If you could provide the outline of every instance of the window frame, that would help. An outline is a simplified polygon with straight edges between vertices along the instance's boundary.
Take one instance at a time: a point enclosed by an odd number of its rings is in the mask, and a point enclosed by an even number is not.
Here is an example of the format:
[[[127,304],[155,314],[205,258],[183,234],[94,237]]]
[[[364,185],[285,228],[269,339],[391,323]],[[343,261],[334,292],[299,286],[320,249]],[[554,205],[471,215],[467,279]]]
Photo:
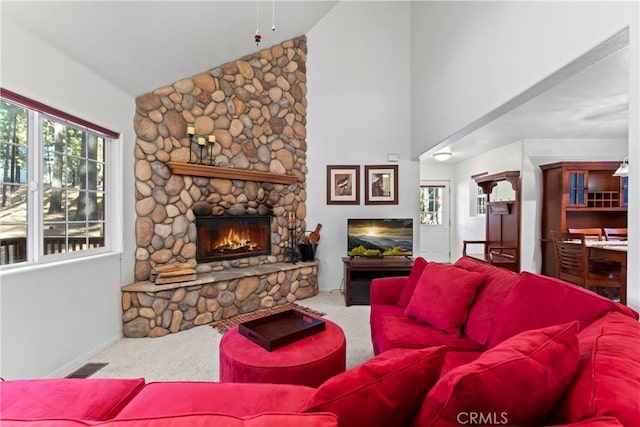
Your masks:
[[[84,258],[111,252],[118,243],[115,233],[121,228],[121,221],[115,211],[120,182],[117,177],[117,172],[121,170],[116,163],[119,158],[120,134],[10,91],[0,88],[0,99],[17,105],[27,110],[27,213],[26,260],[20,262],[0,265],[0,271]],[[44,197],[44,162],[43,158],[44,148],[42,136],[44,120],[51,120],[97,136],[104,139],[104,187],[102,191],[104,199],[104,219],[100,222],[103,227],[104,246],[44,255]],[[68,236],[69,219],[65,218],[65,236]]]

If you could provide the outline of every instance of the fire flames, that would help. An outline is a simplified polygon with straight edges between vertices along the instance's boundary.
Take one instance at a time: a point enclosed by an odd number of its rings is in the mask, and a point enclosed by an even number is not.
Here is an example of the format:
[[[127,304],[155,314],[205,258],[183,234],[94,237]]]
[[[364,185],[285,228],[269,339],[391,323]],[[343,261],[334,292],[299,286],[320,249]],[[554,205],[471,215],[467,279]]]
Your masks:
[[[258,245],[250,240],[249,232],[241,232],[235,229],[230,229],[226,236],[221,237],[214,246],[214,252],[222,252],[243,250],[246,251],[253,251],[257,249]]]

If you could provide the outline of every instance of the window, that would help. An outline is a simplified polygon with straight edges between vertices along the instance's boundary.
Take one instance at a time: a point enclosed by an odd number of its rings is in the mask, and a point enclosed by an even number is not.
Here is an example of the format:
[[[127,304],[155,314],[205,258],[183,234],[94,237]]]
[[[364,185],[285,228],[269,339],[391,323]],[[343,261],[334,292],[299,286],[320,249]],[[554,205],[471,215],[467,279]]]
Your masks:
[[[472,217],[484,216],[487,212],[487,196],[484,192],[483,188],[478,185],[477,180],[479,178],[488,175],[488,172],[482,172],[471,176],[469,180],[469,216]]]
[[[26,261],[26,244],[28,223],[27,206],[27,197],[28,193],[27,180],[28,140],[27,134],[28,110],[2,100],[0,106],[0,179],[2,179],[2,190],[0,205],[0,237],[2,253],[0,253],[0,264],[6,264]]]
[[[487,196],[482,188],[476,184],[477,192],[475,200],[476,215],[485,215],[487,211]]]
[[[0,106],[0,178],[2,182],[2,191],[0,203],[0,265],[33,262],[63,254],[86,252],[105,247],[107,222],[106,201],[107,145],[116,134],[98,127],[93,128],[86,122],[12,93],[3,90]]]
[[[442,205],[444,186],[420,186],[420,223],[430,225],[442,225],[443,218],[442,217]]]

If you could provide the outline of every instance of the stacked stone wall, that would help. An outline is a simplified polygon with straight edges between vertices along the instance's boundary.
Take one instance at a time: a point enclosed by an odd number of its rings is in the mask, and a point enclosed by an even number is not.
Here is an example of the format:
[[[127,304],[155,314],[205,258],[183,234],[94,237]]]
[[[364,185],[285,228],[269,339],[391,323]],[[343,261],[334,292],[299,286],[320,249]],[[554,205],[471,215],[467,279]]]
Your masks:
[[[195,210],[199,214],[224,215],[272,214],[272,255],[197,265],[198,273],[205,273],[232,267],[243,267],[284,261],[289,240],[288,222],[290,213],[294,217],[296,233],[305,230],[306,204],[306,38],[301,36],[140,96],[136,100],[135,128],[136,242],[135,280],[148,280],[154,267],[175,262],[188,262],[196,265],[196,243]],[[168,162],[195,162],[209,165],[293,175],[297,181],[289,185],[271,183],[176,175],[167,167]],[[187,127],[194,127],[197,135],[214,135],[216,143],[206,143],[202,151],[187,135]],[[159,323],[168,323],[164,317]]]
[[[153,285],[147,286],[136,284],[129,285],[123,289],[122,301],[123,317],[123,335],[130,338],[151,337],[159,337],[216,321],[310,297],[316,294],[318,289],[317,276],[317,263],[303,263],[295,265],[291,264],[284,265],[281,271],[253,275],[184,287],[156,291]]]

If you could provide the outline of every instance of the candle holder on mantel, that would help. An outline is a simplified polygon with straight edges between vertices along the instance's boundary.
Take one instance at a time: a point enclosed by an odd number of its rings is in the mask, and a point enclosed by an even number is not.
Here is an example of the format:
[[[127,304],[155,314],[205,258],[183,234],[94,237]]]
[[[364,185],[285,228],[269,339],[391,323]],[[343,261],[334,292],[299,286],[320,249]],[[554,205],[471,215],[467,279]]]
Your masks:
[[[216,141],[215,135],[208,135],[205,140],[205,136],[200,135],[196,135],[194,127],[188,125],[187,130],[187,135],[189,139],[190,149],[190,153],[189,164],[197,164],[204,165],[204,159],[203,152],[205,149],[206,143],[206,139],[211,145],[210,151],[211,155],[209,164],[213,167],[213,145]],[[193,151],[192,146],[194,142],[199,146],[200,150],[200,154],[199,159],[196,154],[196,162],[192,162],[192,155]]]

